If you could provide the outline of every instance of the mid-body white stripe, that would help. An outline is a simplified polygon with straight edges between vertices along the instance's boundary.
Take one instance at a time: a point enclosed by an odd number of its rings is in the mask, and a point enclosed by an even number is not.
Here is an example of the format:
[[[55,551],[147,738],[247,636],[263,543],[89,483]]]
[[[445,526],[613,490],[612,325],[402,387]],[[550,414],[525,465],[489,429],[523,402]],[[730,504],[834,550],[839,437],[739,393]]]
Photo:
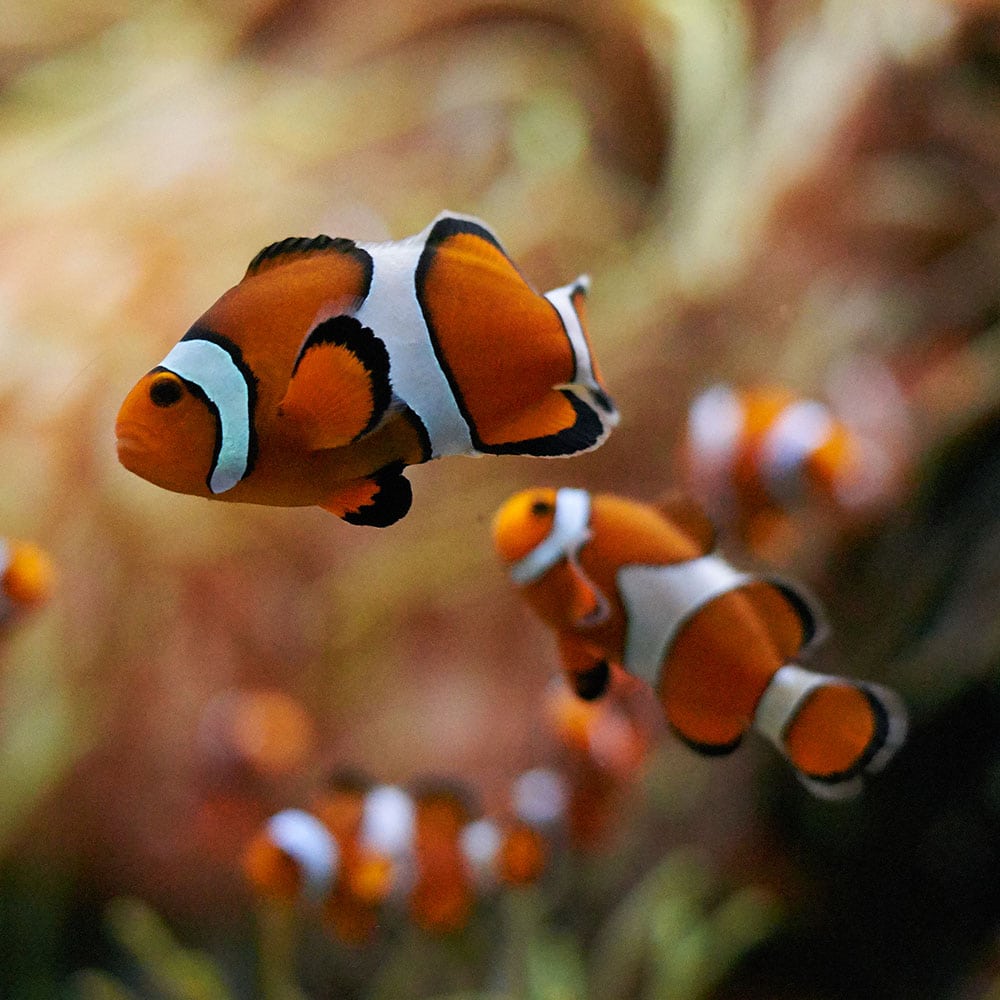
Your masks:
[[[814,452],[829,440],[834,428],[834,421],[827,407],[818,401],[806,400],[791,404],[782,412],[765,435],[761,449],[762,470],[769,490],[778,501],[793,502],[800,498],[803,486],[801,479],[803,465]]]
[[[736,570],[719,556],[710,554],[680,563],[654,566],[636,565],[623,566],[618,570],[616,581],[627,619],[623,666],[655,688],[659,683],[662,666],[681,628],[698,611],[717,597],[753,581],[754,577]]]
[[[251,421],[249,388],[244,374],[237,366],[229,352],[214,342],[202,338],[179,341],[159,365],[181,378],[198,386],[219,412],[219,452],[208,481],[209,489],[216,494],[226,492],[243,479],[248,469],[251,435]]]
[[[421,233],[404,241],[379,244],[356,244],[371,256],[373,264],[372,280],[369,292],[355,316],[386,344],[390,360],[390,379],[394,393],[420,418],[429,436],[433,458],[458,454],[479,454],[473,445],[468,426],[460,411],[451,388],[435,354],[425,319],[416,292],[415,273],[432,225]]]
[[[332,835],[319,819],[307,812],[296,809],[287,809],[269,818],[266,829],[271,841],[298,865],[302,873],[302,892],[305,897],[315,902],[321,901],[331,886],[339,866],[339,849]]]
[[[727,385],[717,384],[704,391],[693,402],[689,410],[687,424],[689,475],[695,491],[709,514],[719,521],[728,522],[732,520],[736,506],[733,478],[735,461],[739,444],[745,428],[745,410],[735,392]]]

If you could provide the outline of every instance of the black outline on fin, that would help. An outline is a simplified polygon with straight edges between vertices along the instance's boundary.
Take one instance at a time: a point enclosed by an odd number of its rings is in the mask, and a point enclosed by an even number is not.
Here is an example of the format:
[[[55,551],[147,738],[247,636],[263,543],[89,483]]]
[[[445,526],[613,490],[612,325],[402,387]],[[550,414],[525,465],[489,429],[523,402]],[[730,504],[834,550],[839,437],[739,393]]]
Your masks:
[[[743,741],[744,735],[742,734],[729,743],[721,744],[713,744],[700,742],[688,737],[668,720],[668,724],[670,729],[678,739],[690,749],[704,756],[716,757],[729,755],[737,749]]]
[[[351,239],[340,237],[334,238],[321,234],[315,237],[289,237],[266,246],[258,252],[247,267],[244,278],[254,276],[281,262],[281,258],[293,256],[302,256],[317,252],[332,252],[354,256],[361,262],[365,276],[362,298],[366,297],[371,285],[373,265],[371,256]]]
[[[447,381],[460,413],[467,426],[475,449],[485,454],[545,457],[566,457],[578,454],[593,447],[605,433],[605,427],[597,413],[572,390],[558,389],[570,403],[576,415],[575,423],[556,434],[495,445],[486,444],[481,438],[471,414],[466,405],[454,374],[440,346],[431,321],[430,308],[423,291],[427,274],[441,245],[452,236],[466,234],[478,236],[501,252],[517,273],[521,273],[492,233],[483,226],[469,220],[446,216],[433,225],[417,264],[414,276],[416,294],[435,357]],[[556,306],[546,300],[558,319],[575,365],[575,355]],[[602,392],[601,407],[610,402],[610,397]],[[613,403],[607,412],[616,413]]]
[[[388,351],[384,342],[352,315],[340,314],[322,321],[313,328],[304,341],[292,368],[291,380],[293,380],[303,359],[309,350],[327,344],[342,347],[355,356],[369,373],[372,396],[372,414],[366,425],[352,440],[357,440],[372,430],[382,418],[391,404],[390,361]]]
[[[371,501],[354,511],[347,511],[342,518],[351,524],[383,528],[394,524],[408,513],[412,502],[412,489],[409,480],[402,474],[405,467],[404,462],[398,461],[385,466],[370,477],[377,484],[378,488]]]

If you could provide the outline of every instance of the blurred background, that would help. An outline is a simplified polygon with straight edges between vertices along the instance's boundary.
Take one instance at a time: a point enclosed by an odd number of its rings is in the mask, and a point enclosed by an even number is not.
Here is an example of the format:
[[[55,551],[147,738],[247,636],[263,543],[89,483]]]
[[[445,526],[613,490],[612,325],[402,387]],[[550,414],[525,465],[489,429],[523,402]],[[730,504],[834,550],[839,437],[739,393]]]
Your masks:
[[[6,0],[0,57],[0,536],[37,542],[51,557],[56,579],[47,605],[0,624],[0,997],[481,997],[801,1000],[1000,997],[1000,338],[1000,6],[989,0],[435,0],[429,2]],[[744,566],[761,559],[808,584],[826,606],[832,634],[815,659],[822,669],[892,685],[911,709],[911,740],[888,769],[850,804],[815,801],[761,739],[726,758],[703,760],[642,718],[642,765],[605,769],[592,837],[553,836],[551,871],[534,887],[485,896],[469,925],[439,935],[389,917],[371,941],[345,945],[311,912],[297,913],[293,944],[279,944],[240,868],[247,843],[276,809],[306,804],[329,772],[347,766],[407,787],[431,774],[467,786],[484,815],[502,816],[516,775],[543,763],[587,784],[545,699],[557,664],[553,639],[520,602],[490,550],[490,517],[515,488],[567,484],[650,499],[686,483],[684,430],[692,400],[717,383],[780,386],[797,397],[823,400],[875,437],[892,461],[891,487],[860,514],[817,494],[774,516],[764,539],[729,525],[727,552]],[[207,502],[158,490],[117,465],[112,428],[121,398],[268,243],[295,234],[390,240],[421,230],[443,207],[483,217],[538,290],[589,272],[591,340],[623,420],[604,448],[572,461],[450,459],[412,470],[413,511],[385,531],[350,526],[317,509],[278,510]]]

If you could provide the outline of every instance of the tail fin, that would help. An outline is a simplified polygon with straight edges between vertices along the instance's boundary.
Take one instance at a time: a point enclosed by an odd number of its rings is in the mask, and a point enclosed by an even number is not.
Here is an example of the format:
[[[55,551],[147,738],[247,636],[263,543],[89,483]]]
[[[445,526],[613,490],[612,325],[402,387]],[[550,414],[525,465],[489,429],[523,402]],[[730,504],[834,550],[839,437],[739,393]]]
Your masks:
[[[896,693],[878,685],[856,682],[811,672],[790,663],[775,673],[758,706],[754,723],[755,728],[774,743],[795,768],[800,779],[813,794],[826,799],[850,798],[862,789],[865,775],[877,773],[886,765],[905,739],[907,726],[905,709]]]

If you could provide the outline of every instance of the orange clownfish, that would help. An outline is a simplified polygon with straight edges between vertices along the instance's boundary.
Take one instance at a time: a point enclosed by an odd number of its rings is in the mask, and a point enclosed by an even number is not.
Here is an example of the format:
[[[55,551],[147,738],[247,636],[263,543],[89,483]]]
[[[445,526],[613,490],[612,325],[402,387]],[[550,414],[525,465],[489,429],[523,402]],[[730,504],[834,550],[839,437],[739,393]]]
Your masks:
[[[404,467],[449,455],[498,455],[571,456],[600,446],[617,421],[617,411],[605,390],[589,345],[584,312],[587,277],[542,295],[532,290],[488,228],[474,218],[442,213],[419,235],[401,241],[373,244],[326,236],[285,239],[258,252],[240,283],[223,295],[126,397],[116,423],[118,457],[125,468],[168,490],[216,499],[281,506],[319,505],[352,523],[385,527],[407,514],[412,498]]]
[[[752,548],[762,546],[788,513],[815,501],[850,518],[874,512],[895,493],[902,468],[898,453],[904,447],[894,421],[887,421],[875,431],[863,433],[839,418],[830,407],[816,400],[803,399],[780,387],[739,390],[718,383],[697,396],[689,408],[682,453],[683,473],[688,489],[720,523],[732,524]]]
[[[21,614],[44,604],[49,598],[53,583],[53,569],[48,555],[35,544],[0,538],[0,628]]]
[[[529,605],[557,634],[564,669],[580,696],[597,697],[607,688],[610,665],[620,665],[653,686],[667,721],[684,741],[704,754],[732,752],[751,727],[775,744],[814,793],[827,796],[852,794],[861,788],[863,774],[880,770],[903,740],[906,718],[895,694],[881,687],[811,672],[792,661],[817,637],[818,621],[807,600],[788,583],[738,571],[714,551],[714,528],[694,504],[680,500],[656,506],[581,490],[539,488],[519,492],[502,505],[494,521],[494,545]]]
[[[243,869],[252,886],[261,896],[290,904],[302,898],[313,904],[322,904],[336,880],[340,865],[340,850],[332,833],[316,816],[299,809],[287,809],[272,816],[247,847],[243,857]]]

